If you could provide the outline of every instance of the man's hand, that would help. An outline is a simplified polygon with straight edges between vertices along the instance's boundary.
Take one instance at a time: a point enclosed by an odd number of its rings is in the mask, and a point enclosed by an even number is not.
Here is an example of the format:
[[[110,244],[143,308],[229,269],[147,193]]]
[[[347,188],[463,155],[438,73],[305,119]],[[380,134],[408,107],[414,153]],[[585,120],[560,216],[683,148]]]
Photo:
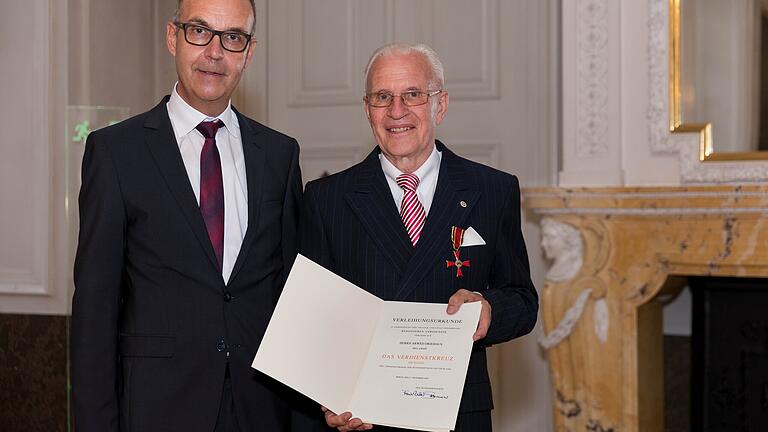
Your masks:
[[[337,415],[322,405],[321,408],[325,415],[326,422],[328,426],[335,427],[341,432],[370,430],[373,426],[372,424],[364,423],[358,418],[352,418],[352,414],[349,412],[345,412],[339,415]]]
[[[463,289],[458,289],[450,298],[448,302],[447,313],[452,315],[458,311],[462,304],[466,303],[479,301],[482,303],[482,307],[478,324],[476,331],[473,335],[473,341],[476,341],[485,337],[491,324],[491,306],[489,302],[483,298],[480,294]]]

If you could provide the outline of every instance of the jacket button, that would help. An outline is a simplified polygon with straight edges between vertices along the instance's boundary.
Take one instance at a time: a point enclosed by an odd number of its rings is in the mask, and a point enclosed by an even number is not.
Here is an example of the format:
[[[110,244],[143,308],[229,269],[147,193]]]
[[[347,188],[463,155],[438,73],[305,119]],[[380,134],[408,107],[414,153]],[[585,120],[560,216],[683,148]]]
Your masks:
[[[218,342],[216,347],[217,351],[222,352],[226,349],[226,345],[224,340],[222,339],[221,338]]]
[[[224,293],[223,298],[225,302],[230,302],[232,298],[232,297],[231,293],[227,291],[227,292]]]

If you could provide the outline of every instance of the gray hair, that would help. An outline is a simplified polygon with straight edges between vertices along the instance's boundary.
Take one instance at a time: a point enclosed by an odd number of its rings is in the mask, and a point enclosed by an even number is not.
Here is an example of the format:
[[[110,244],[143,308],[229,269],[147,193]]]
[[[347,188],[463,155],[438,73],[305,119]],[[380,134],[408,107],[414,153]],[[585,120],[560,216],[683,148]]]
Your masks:
[[[432,48],[425,44],[413,44],[393,43],[378,48],[371,56],[366,66],[364,76],[366,91],[368,90],[368,80],[371,68],[374,62],[381,57],[388,55],[397,55],[418,54],[423,56],[431,68],[432,74],[432,78],[429,84],[442,89],[444,85],[444,68],[437,54]]]
[[[256,15],[255,0],[249,0],[252,9],[253,19],[252,28],[251,26],[250,34],[254,36],[256,24]],[[183,0],[177,0],[177,7],[172,18],[172,22],[178,22],[179,13]]]

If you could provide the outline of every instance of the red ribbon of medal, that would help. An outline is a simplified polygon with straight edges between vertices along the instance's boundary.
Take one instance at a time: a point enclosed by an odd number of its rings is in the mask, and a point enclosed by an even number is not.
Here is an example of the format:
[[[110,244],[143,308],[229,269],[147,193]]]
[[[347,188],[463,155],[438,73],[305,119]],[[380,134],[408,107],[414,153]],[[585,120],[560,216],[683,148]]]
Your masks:
[[[462,261],[460,258],[460,247],[463,241],[465,229],[454,226],[451,229],[451,240],[454,257],[454,261],[446,260],[446,269],[455,266],[457,270],[457,278],[463,276],[462,269],[464,267],[470,267],[470,260]]]

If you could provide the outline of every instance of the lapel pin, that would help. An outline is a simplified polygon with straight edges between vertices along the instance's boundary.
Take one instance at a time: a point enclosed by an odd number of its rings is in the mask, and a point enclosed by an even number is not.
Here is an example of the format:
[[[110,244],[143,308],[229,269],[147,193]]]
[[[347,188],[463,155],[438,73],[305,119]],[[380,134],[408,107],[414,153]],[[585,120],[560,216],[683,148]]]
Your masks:
[[[467,203],[463,200],[461,201],[459,202],[461,203],[459,203],[462,208],[466,208],[467,207]]]

